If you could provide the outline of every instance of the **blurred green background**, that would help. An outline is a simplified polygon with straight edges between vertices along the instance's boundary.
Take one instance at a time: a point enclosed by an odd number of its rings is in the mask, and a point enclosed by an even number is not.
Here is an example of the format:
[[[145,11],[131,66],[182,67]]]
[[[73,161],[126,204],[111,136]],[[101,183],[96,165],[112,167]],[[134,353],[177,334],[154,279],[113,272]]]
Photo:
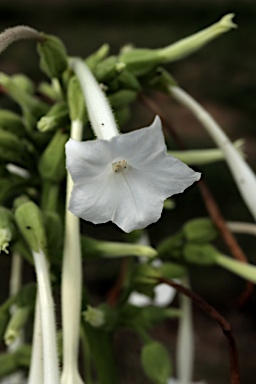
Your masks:
[[[246,139],[246,150],[248,162],[256,169],[255,99],[256,83],[255,69],[256,65],[255,37],[256,31],[256,1],[237,0],[211,1],[158,0],[122,1],[43,0],[39,1],[27,0],[0,0],[0,30],[19,24],[29,25],[39,30],[59,36],[65,44],[70,55],[80,55],[86,57],[106,41],[111,47],[111,53],[115,54],[124,44],[131,43],[139,47],[159,48],[201,29],[220,19],[225,13],[236,12],[235,22],[239,25],[238,29],[224,35],[196,53],[185,59],[166,66],[182,87],[190,93],[207,108],[226,131],[232,140],[242,137]],[[256,313],[255,308],[256,298],[254,294],[245,307],[239,310],[236,299],[245,285],[239,279],[218,269],[191,268],[191,279],[193,288],[200,293],[220,310],[232,324],[237,338],[241,361],[242,383],[251,384],[255,383],[256,367]],[[196,353],[195,380],[204,379],[210,384],[224,384],[228,382],[228,357],[224,338],[217,326],[195,308]],[[200,168],[204,178],[211,190],[227,220],[252,221],[251,217],[240,198],[226,165],[222,162]],[[176,211],[165,212],[160,222],[149,228],[150,237],[155,246],[161,239],[173,233],[189,218],[205,216],[206,212],[197,188],[192,188],[183,195],[176,197]],[[188,112],[164,96],[157,95],[158,100],[162,105],[167,116],[190,148],[214,147],[213,143],[203,129]],[[12,45],[0,57],[0,70],[9,74],[23,72],[37,82],[44,78],[39,69],[37,55],[34,42],[22,41]],[[137,383],[147,383],[138,365],[139,341],[129,333],[116,336],[116,351],[119,356],[118,363],[122,384]],[[133,107],[133,113],[128,130],[148,125],[154,115],[142,105],[136,102]],[[156,337],[164,341],[174,356],[176,321],[169,321],[154,331]],[[84,228],[86,232],[100,238],[109,237],[116,239],[122,236],[119,231],[110,225],[96,227],[84,222]],[[256,263],[256,240],[246,235],[237,237],[251,262]],[[90,267],[87,279],[92,288],[96,287],[94,266]],[[3,255],[2,268],[9,268],[9,260]],[[111,277],[117,265],[109,265],[109,273]],[[220,241],[219,245],[225,253],[229,253]],[[4,297],[7,288],[3,287],[0,298]],[[169,142],[170,148],[175,148],[175,143]],[[102,293],[106,286],[97,290]]]

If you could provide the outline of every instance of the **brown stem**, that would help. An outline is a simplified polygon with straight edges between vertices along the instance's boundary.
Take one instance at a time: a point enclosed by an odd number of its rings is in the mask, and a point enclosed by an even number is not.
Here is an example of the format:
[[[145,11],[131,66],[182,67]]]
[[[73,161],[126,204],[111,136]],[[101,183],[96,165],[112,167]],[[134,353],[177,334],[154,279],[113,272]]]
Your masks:
[[[223,239],[230,251],[234,258],[248,264],[248,261],[243,251],[239,245],[235,237],[232,233],[227,226],[218,206],[210,191],[205,182],[201,179],[197,184],[198,186],[207,210],[213,222],[218,229]],[[141,94],[139,98],[142,103],[155,113],[159,115],[169,135],[171,135],[175,141],[179,149],[184,150],[187,148],[173,126],[169,123],[168,119],[166,119],[160,106],[146,96]],[[239,297],[239,304],[243,306],[253,292],[254,287],[251,282],[247,282],[245,290]]]
[[[128,261],[127,259],[123,259],[121,264],[121,268],[118,276],[116,281],[112,287],[111,288],[107,295],[107,302],[110,306],[114,307],[116,304],[120,295],[123,285],[124,280],[126,275],[128,265]]]
[[[186,296],[192,300],[203,312],[217,322],[221,328],[226,338],[228,344],[228,348],[230,365],[230,384],[240,384],[240,379],[239,360],[238,353],[235,340],[230,323],[213,307],[197,294],[189,289],[168,279],[162,278],[158,278],[158,283],[164,283],[176,289],[180,293]]]

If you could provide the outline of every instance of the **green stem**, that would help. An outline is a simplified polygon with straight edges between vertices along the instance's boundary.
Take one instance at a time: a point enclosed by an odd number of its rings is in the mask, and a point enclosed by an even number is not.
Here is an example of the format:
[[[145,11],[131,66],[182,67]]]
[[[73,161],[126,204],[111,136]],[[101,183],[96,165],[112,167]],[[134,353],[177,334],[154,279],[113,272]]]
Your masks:
[[[57,210],[57,206],[59,194],[59,184],[53,183],[52,181],[46,180],[45,180],[43,184],[42,193],[42,199],[41,206],[43,210],[51,211],[55,211]]]
[[[94,328],[87,324],[83,322],[83,326],[85,330],[89,343],[91,349],[94,362],[96,367],[98,378],[99,384],[118,384],[119,382],[117,375],[116,368],[116,363],[113,354],[112,345],[111,334],[106,332],[99,329]]]

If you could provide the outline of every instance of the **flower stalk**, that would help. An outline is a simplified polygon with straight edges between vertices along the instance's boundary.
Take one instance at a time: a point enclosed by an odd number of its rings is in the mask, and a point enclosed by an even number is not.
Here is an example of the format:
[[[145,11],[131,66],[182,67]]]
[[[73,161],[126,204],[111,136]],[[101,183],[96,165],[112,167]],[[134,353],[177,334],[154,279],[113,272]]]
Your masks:
[[[199,120],[212,138],[224,154],[228,165],[243,199],[255,220],[256,220],[256,196],[255,192],[256,188],[256,178],[250,167],[241,156],[230,140],[221,128],[206,110],[195,100],[182,89],[177,86],[173,86],[169,88],[169,90],[172,97],[190,110],[195,117]]]

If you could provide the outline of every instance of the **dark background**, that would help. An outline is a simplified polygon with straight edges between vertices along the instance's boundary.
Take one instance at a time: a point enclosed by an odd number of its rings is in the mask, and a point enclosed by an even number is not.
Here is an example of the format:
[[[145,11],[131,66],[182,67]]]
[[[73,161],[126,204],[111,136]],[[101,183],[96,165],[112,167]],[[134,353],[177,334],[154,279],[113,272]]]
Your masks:
[[[220,19],[225,13],[236,12],[235,22],[239,25],[238,29],[230,32],[217,39],[198,52],[185,59],[166,66],[182,87],[190,93],[207,108],[226,131],[232,140],[242,137],[246,139],[246,150],[248,163],[256,170],[255,97],[256,79],[255,74],[256,60],[255,39],[256,1],[209,1],[142,1],[96,1],[68,0],[64,1],[0,0],[0,30],[19,24],[29,25],[50,34],[55,34],[63,40],[70,55],[79,55],[86,57],[106,41],[111,45],[111,53],[116,54],[121,46],[127,43],[132,43],[139,47],[159,48],[201,29]],[[251,384],[255,383],[256,367],[256,331],[255,294],[242,309],[237,306],[237,297],[244,287],[244,283],[238,278],[218,268],[212,269],[194,267],[190,269],[193,289],[198,292],[221,311],[233,325],[241,360],[242,383]],[[195,329],[196,351],[195,380],[204,379],[210,384],[224,384],[228,382],[228,359],[226,343],[221,332],[215,324],[195,308]],[[226,220],[253,221],[238,193],[236,187],[225,164],[221,162],[199,168],[219,205]],[[174,232],[189,218],[205,216],[206,212],[199,193],[196,188],[192,188],[182,196],[175,199],[177,206],[176,211],[165,212],[160,222],[148,229],[152,242],[155,246],[160,240]],[[190,148],[214,147],[213,143],[203,129],[188,112],[165,97],[158,96],[167,116]],[[0,57],[0,70],[9,74],[23,72],[37,82],[42,79],[34,42],[21,41],[8,48]],[[121,373],[121,383],[147,383],[138,366],[139,342],[133,335],[119,333],[116,338],[116,349],[119,356],[118,366]],[[154,330],[154,335],[166,343],[174,357],[176,326],[176,321],[169,321]],[[152,113],[139,103],[135,103],[129,129],[145,126],[152,120]],[[118,239],[123,236],[112,226],[94,226],[84,223],[84,231],[102,239],[107,232],[111,239]],[[255,239],[245,235],[237,237],[251,263],[256,263]],[[97,286],[95,266],[91,265],[87,278],[92,289]],[[1,273],[5,268],[9,270],[9,259],[1,254]],[[0,293],[1,301],[6,295],[8,286],[4,283]],[[116,271],[116,265],[109,265],[108,274],[112,277],[112,271]],[[219,245],[224,252],[229,253],[220,241]],[[175,148],[175,143],[169,142],[170,147]],[[104,295],[103,290],[98,289],[99,293]]]

